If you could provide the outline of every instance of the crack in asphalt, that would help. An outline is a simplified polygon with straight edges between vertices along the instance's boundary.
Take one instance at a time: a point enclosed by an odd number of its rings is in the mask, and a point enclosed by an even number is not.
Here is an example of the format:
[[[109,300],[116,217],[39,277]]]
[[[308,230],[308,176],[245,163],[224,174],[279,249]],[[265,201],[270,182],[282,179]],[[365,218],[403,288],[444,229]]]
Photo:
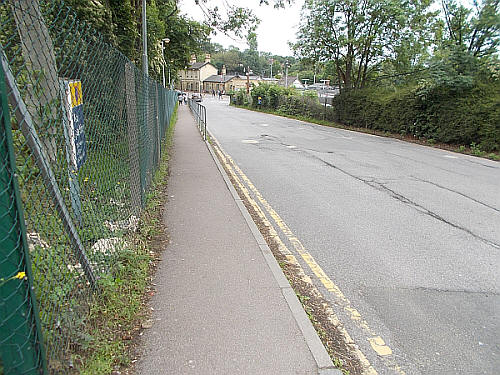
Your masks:
[[[500,209],[498,209],[485,203],[478,200],[458,191],[443,186],[438,184],[431,181],[426,180],[413,176],[409,176],[414,179],[437,187],[457,194],[461,196],[471,200],[488,208],[500,213]]]
[[[445,171],[451,173],[456,174],[460,176],[465,176],[467,175],[451,170],[425,162],[421,160],[419,160],[405,156],[399,154],[386,151],[382,151],[385,153],[394,156],[404,159],[412,161],[416,163],[421,164]]]
[[[438,288],[420,287],[398,287],[398,289],[412,291],[438,292],[439,293],[454,293],[473,294],[477,294],[489,296],[500,296],[500,293],[492,291],[477,291],[465,289],[442,289]]]
[[[302,148],[297,148],[293,151],[300,151],[312,158],[320,161],[324,164],[337,170],[369,186],[387,194],[393,198],[409,206],[422,213],[432,217],[454,228],[462,231],[470,235],[474,238],[484,243],[497,249],[500,249],[500,244],[485,238],[458,224],[456,224],[448,220],[436,213],[409,199],[403,195],[387,187],[384,183],[371,179],[366,179],[355,175],[321,158]],[[434,183],[424,180],[420,181],[429,183],[441,188],[452,191],[487,207],[500,212],[499,210],[482,202],[478,201],[459,192],[451,190]],[[261,138],[269,140],[285,146],[288,144],[283,143],[278,137],[266,134],[261,134]],[[446,171],[459,174],[459,173],[441,168],[438,168]],[[395,156],[402,157],[401,155],[385,152]],[[412,176],[410,177],[418,179],[417,177]]]
[[[489,168],[495,169],[499,169],[499,167],[490,165],[484,164],[480,162],[472,160],[466,158],[462,159],[465,160],[467,162],[478,165]]]
[[[326,165],[335,169],[363,183],[387,194],[393,198],[413,208],[418,211],[434,218],[454,228],[458,229],[487,244],[497,249],[500,249],[500,244],[497,243],[483,237],[462,226],[449,221],[436,213],[426,208],[389,188],[382,183],[365,179],[348,172],[329,162],[324,160],[317,156],[309,154],[312,157],[320,161]]]

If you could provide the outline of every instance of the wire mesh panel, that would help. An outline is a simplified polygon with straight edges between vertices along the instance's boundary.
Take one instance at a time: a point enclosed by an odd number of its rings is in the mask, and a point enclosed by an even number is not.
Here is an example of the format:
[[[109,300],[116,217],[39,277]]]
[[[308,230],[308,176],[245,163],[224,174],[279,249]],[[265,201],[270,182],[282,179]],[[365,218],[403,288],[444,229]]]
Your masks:
[[[45,361],[36,301],[33,294],[33,277],[29,259],[26,233],[18,185],[15,176],[15,158],[13,150],[12,134],[3,71],[0,66],[0,276],[0,316],[2,327],[0,331],[0,357],[6,369],[17,369],[18,373],[39,373],[45,369]]]
[[[103,37],[88,25],[79,21],[73,12],[58,0],[12,0],[0,2],[0,23],[1,65],[5,74],[6,91],[3,96],[8,99],[12,130],[11,144],[16,161],[15,167],[19,185],[19,195],[24,213],[24,222],[15,224],[25,228],[27,258],[22,255],[22,245],[18,250],[16,270],[23,272],[25,265],[31,263],[33,282],[33,300],[38,303],[42,338],[40,345],[45,346],[48,374],[68,374],[74,372],[73,359],[89,342],[84,329],[90,304],[98,286],[98,279],[112,272],[118,254],[129,246],[126,236],[137,229],[138,217],[160,156],[162,140],[165,136],[176,101],[176,93],[166,90],[155,81],[148,78],[117,50],[104,42]],[[11,365],[0,349],[0,373],[11,374],[31,373],[24,367]],[[8,284],[0,285],[0,308],[19,310],[21,302],[7,299],[4,289]],[[3,274],[7,255],[0,252],[0,278],[6,279],[16,275],[14,268]],[[36,338],[35,320],[27,316],[24,323]],[[10,323],[3,313],[0,317],[0,332],[4,331]],[[0,346],[11,345],[10,337],[0,336]],[[6,164],[6,156],[1,155],[0,164]],[[7,142],[0,135],[0,144]],[[19,358],[26,358],[20,350]]]

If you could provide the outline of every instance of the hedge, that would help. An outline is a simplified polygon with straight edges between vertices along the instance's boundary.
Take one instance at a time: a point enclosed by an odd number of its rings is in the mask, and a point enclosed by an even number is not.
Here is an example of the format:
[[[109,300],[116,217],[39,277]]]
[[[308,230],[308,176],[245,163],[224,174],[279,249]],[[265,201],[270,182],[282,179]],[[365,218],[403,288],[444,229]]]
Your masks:
[[[441,143],[468,145],[475,144],[485,151],[500,151],[500,86],[493,84],[477,84],[473,87],[457,90],[444,87],[436,87],[430,90],[424,90],[420,87],[400,90],[390,93],[380,89],[352,90],[336,97],[334,101],[334,105],[337,121],[346,125],[357,126],[394,133],[407,134]]]

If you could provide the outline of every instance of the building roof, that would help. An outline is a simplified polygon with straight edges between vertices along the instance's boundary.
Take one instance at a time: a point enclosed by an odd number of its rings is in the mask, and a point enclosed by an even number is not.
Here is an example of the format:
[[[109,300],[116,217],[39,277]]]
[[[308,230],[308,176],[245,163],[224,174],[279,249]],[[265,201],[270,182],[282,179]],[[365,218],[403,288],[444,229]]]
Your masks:
[[[242,75],[236,74],[238,75],[213,75],[205,79],[203,82],[209,82],[220,83],[224,82],[224,83],[228,82],[234,78],[245,80],[247,79],[246,75]],[[261,80],[261,77],[257,76],[254,76],[250,75],[249,78],[250,81],[255,80]]]
[[[193,63],[190,63],[188,69],[197,70],[204,66],[208,64],[213,65],[208,62],[197,62]]]
[[[332,88],[328,85],[323,84],[325,83],[314,83],[316,84],[311,84],[307,86],[308,88],[313,89],[327,89]]]
[[[294,82],[297,80],[300,85],[301,86],[303,85],[298,81],[298,77],[296,76],[288,76],[285,84],[285,78],[284,76],[278,81],[279,85],[288,86],[288,87],[293,86]]]
[[[230,81],[231,80],[237,76],[231,75],[212,75],[205,79],[203,82],[225,83]]]
[[[259,76],[255,75],[249,75],[249,79],[250,81],[255,80],[261,80],[263,79]],[[244,74],[236,74],[235,77],[242,80],[246,80],[247,78],[247,76]]]

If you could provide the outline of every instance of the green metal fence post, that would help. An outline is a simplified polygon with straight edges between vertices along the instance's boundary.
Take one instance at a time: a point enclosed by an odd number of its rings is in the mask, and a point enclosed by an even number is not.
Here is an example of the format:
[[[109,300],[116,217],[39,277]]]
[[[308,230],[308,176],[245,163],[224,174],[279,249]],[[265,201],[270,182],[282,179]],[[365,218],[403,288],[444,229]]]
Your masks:
[[[160,101],[159,95],[161,92],[159,88],[160,85],[157,82],[155,85],[155,93],[156,125],[156,141],[157,145],[156,156],[157,160],[156,161],[156,165],[160,165],[159,164],[161,157],[161,128],[160,126],[161,122]]]
[[[141,182],[140,156],[139,153],[140,147],[139,143],[137,117],[136,90],[134,66],[129,61],[125,65],[125,93],[126,103],[127,125],[128,147],[130,170],[129,174],[130,180],[132,214],[139,216],[142,205]]]
[[[11,127],[4,72],[0,65],[0,219],[0,356],[5,375],[12,374],[47,374],[45,357],[36,300],[34,294],[32,273],[23,211],[17,179]]]

